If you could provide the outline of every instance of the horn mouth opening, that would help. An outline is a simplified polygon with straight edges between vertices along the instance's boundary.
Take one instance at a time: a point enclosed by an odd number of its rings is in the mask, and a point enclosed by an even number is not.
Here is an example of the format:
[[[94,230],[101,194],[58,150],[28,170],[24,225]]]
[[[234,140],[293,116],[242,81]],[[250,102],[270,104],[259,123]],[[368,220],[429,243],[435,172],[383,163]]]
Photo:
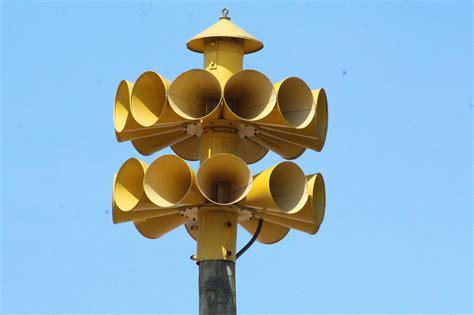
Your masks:
[[[328,106],[327,97],[324,89],[321,88],[315,91],[313,95],[315,99],[316,109],[316,125],[318,132],[318,136],[321,142],[321,148],[323,147],[326,139],[328,126]]]
[[[125,80],[122,80],[119,85],[116,92],[114,107],[114,125],[116,132],[120,133],[125,129],[126,123],[129,118],[130,114],[130,97],[131,83]]]
[[[198,69],[194,69],[183,73],[176,78],[172,83],[169,90],[169,102],[174,111],[183,118],[188,119],[201,119],[213,112],[217,108],[221,101],[222,93],[220,84],[216,77],[211,73],[205,70]]]
[[[223,205],[227,205],[235,203],[243,199],[248,193],[252,184],[252,178],[251,173],[246,163],[241,159],[231,154],[225,153],[220,153],[209,158],[202,163],[197,173],[197,179],[198,187],[201,192],[207,199],[216,204]]]
[[[117,174],[114,190],[114,199],[118,208],[123,211],[130,211],[135,208],[144,194],[143,183],[146,167],[139,159],[131,158],[122,165]]]
[[[166,79],[163,78],[158,74],[152,71],[146,71],[137,80],[134,85],[131,98],[131,112],[136,121],[141,125],[145,127],[149,127],[156,124],[158,121],[159,117],[165,106],[167,99],[166,95],[167,85]]]
[[[314,175],[314,181],[311,194],[311,205],[313,209],[314,216],[315,222],[319,225],[321,224],[324,218],[325,213],[326,199],[325,185],[324,180],[322,174],[318,173]]]
[[[272,111],[276,103],[276,93],[272,83],[264,74],[254,70],[243,70],[234,74],[227,82],[224,89],[224,99],[226,104],[233,113],[241,119],[251,121],[262,119]]]
[[[144,189],[147,196],[153,203],[160,207],[172,207],[179,203],[187,194],[191,188],[194,176],[193,172],[184,160],[176,156],[170,155],[164,155],[151,163],[146,172],[144,180]]]
[[[275,203],[279,208],[285,212],[290,212],[303,207],[308,199],[307,184],[305,176],[301,169],[295,164],[291,162],[283,162],[275,166],[270,176],[269,183],[270,192]]]
[[[303,128],[309,124],[315,114],[313,95],[310,89],[304,81],[296,77],[291,77],[284,80],[279,87],[277,97],[278,104],[279,108],[287,122],[292,126],[296,128]]]

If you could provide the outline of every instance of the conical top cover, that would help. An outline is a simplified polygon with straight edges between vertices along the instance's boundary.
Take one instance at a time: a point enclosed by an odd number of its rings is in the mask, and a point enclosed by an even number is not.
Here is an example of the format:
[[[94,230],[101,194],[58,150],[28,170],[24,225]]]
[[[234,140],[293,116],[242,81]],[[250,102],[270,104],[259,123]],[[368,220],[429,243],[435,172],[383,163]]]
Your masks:
[[[195,52],[203,53],[204,49],[204,40],[210,38],[221,37],[234,38],[239,39],[243,41],[244,49],[244,53],[252,53],[257,51],[263,48],[263,43],[236,25],[226,18],[222,18],[216,23],[207,29],[195,36],[187,42],[187,48]]]

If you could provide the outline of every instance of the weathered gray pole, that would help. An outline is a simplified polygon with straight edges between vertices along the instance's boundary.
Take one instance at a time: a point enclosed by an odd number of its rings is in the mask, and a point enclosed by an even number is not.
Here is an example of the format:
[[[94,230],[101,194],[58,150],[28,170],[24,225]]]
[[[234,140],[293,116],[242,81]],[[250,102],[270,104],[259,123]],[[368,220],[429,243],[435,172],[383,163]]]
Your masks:
[[[236,300],[235,277],[235,263],[231,261],[215,260],[209,260],[199,262],[199,315],[224,314],[236,314]]]

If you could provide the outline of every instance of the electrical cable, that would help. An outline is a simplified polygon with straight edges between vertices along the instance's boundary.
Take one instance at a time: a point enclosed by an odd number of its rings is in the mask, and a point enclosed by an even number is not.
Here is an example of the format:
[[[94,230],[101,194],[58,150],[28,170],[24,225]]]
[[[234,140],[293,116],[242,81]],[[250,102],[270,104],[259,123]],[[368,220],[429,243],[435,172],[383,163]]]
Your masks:
[[[258,225],[254,235],[253,236],[250,240],[242,249],[238,251],[236,255],[236,259],[238,259],[244,252],[250,248],[257,239],[261,231],[263,224],[263,220],[261,219],[259,219]]]

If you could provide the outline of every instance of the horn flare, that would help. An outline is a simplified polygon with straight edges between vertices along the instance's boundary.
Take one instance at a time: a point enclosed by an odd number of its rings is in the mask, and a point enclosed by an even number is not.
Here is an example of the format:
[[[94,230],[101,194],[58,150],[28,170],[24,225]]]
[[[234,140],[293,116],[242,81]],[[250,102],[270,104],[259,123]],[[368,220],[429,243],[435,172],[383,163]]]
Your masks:
[[[156,209],[156,206],[151,203],[144,193],[143,182],[145,172],[148,166],[147,164],[135,158],[130,158],[122,165],[117,174],[113,192],[113,197],[117,206],[121,211],[142,210]]]
[[[220,84],[216,77],[210,72],[200,69],[194,69],[183,73],[176,78],[171,85],[169,91],[169,102],[174,111],[183,118],[191,120],[196,119],[217,119],[219,115],[219,104],[221,103],[222,93]]]
[[[234,155],[226,153],[221,153],[213,156],[204,161],[200,166],[197,173],[197,181],[199,189],[206,198],[212,202],[219,205],[229,205],[237,202],[244,198],[249,191],[252,185],[252,177],[247,165],[243,160]]]
[[[141,125],[145,127],[149,127],[157,124],[160,116],[167,102],[167,92],[169,84],[169,81],[153,71],[146,71],[136,81],[132,91],[131,104],[131,112],[136,121]]]
[[[265,117],[272,111],[276,104],[276,94],[272,83],[263,73],[253,70],[243,70],[234,74],[227,82],[224,89],[224,101],[225,105],[224,114],[224,118],[232,120],[256,121]]]
[[[251,190],[239,204],[242,205],[256,208],[260,208],[271,211],[291,213],[300,210],[305,204],[308,198],[308,189],[305,176],[301,169],[294,163],[286,161],[278,164],[262,172],[254,177],[254,182]]]
[[[164,155],[155,160],[148,168],[145,174],[144,181],[144,189],[147,196],[154,204],[160,207],[174,207],[186,205],[205,203],[205,199],[197,187],[196,180],[196,176],[194,172],[183,159],[173,155]]]
[[[166,216],[137,221],[134,222],[134,224],[139,233],[145,237],[152,239],[156,239],[184,224],[191,220],[188,218],[179,214],[174,214]]]

